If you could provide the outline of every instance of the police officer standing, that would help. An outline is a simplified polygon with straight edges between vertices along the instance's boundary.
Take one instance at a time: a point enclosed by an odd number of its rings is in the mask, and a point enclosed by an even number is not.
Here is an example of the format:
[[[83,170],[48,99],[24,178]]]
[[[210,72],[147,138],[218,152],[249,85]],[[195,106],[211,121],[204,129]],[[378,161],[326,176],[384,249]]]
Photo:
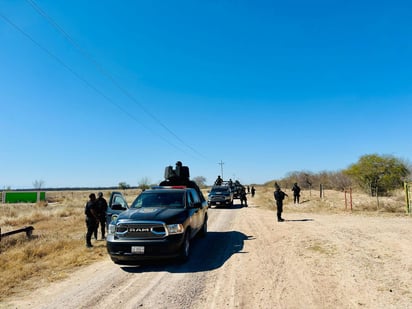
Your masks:
[[[275,186],[274,197],[276,201],[277,209],[277,218],[278,222],[281,222],[286,221],[282,218],[283,206],[283,201],[285,197],[285,196],[289,196],[281,190],[280,186],[276,183],[275,182]]]
[[[244,203],[245,207],[248,207],[247,202],[247,195],[246,191],[244,187],[242,187],[240,195],[241,205],[243,206]]]
[[[86,247],[91,248],[94,246],[91,243],[91,238],[98,225],[97,205],[95,193],[91,193],[89,196],[89,200],[86,205],[85,207],[86,223],[87,230],[86,237]]]
[[[256,190],[254,186],[252,186],[251,190],[251,194],[253,198],[255,194],[255,192]]]
[[[294,204],[299,204],[300,193],[301,189],[296,182],[295,184],[294,182],[293,188],[291,189],[293,192],[294,200]]]
[[[106,213],[108,206],[106,199],[103,197],[103,193],[99,191],[98,196],[98,197],[96,201],[97,205],[98,217],[99,221],[98,222],[98,226],[100,223],[101,235],[103,241],[105,239],[106,223]],[[97,225],[95,232],[95,237],[97,240],[97,233],[98,227]]]

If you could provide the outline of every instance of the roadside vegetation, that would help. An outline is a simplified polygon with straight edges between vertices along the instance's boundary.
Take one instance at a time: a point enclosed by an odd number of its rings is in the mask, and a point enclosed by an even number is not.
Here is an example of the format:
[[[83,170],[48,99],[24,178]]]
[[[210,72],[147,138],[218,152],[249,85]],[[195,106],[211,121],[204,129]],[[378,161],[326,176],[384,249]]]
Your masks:
[[[34,226],[33,235],[29,240],[24,233],[4,237],[0,242],[0,300],[37,288],[54,281],[64,279],[75,269],[108,258],[104,241],[93,241],[94,249],[87,249],[85,245],[85,228],[84,207],[89,195],[92,191],[49,191],[47,195],[47,202],[20,204],[0,204],[0,226],[2,233],[28,226]],[[403,180],[410,179],[410,168],[400,160],[392,157],[369,155],[361,158],[361,160],[344,171],[314,173],[303,171],[289,173],[285,178],[271,181],[261,185],[255,185],[256,193],[254,199],[248,194],[248,201],[258,207],[274,210],[276,208],[273,197],[274,185],[276,181],[289,196],[285,201],[285,216],[290,212],[315,212],[344,213],[393,216],[408,216],[405,212],[405,193],[402,189]],[[118,184],[127,200],[130,204],[141,190],[146,187],[149,180],[143,177],[139,189],[130,189],[126,183]],[[294,205],[291,189],[295,181],[302,187],[300,204]],[[205,185],[205,177],[197,177],[206,197],[208,189]],[[109,198],[111,192],[103,191],[105,198]]]
[[[34,226],[33,234],[29,240],[24,233],[17,234],[2,238],[0,242],[0,301],[6,297],[67,277],[75,268],[89,264],[107,257],[105,241],[94,241],[94,248],[90,250],[85,247],[85,226],[84,207],[91,191],[63,191],[61,192],[47,192],[47,202],[12,204],[0,204],[0,225],[2,233],[28,226]],[[140,190],[125,190],[124,194],[129,203],[133,200]],[[104,192],[106,198],[110,197],[110,192]]]
[[[25,226],[34,226],[32,238],[28,239],[24,233],[18,234],[3,238],[0,243],[0,300],[28,290],[37,288],[54,281],[64,279],[75,269],[103,259],[108,258],[104,241],[97,241],[93,240],[94,248],[90,250],[85,247],[85,239],[84,206],[88,198],[89,191],[48,192],[48,203],[29,204],[0,204],[0,226],[3,232],[17,229]],[[349,203],[346,210],[344,192],[335,190],[326,190],[322,199],[319,190],[302,190],[301,203],[295,206],[290,188],[280,182],[281,186],[289,196],[285,202],[285,216],[290,212],[320,212],[339,213],[350,212]],[[405,199],[403,190],[399,190],[388,197],[381,198],[380,208],[377,208],[376,199],[362,192],[353,192],[353,214],[360,213],[374,215],[392,215],[405,216]],[[256,194],[254,198],[248,197],[249,201],[259,207],[275,210],[275,204],[273,198],[273,187],[270,183],[262,186],[256,186]],[[123,193],[130,204],[140,190],[127,190]],[[111,192],[104,192],[105,198],[109,196]]]
[[[316,173],[308,171],[294,171],[289,173],[282,179],[271,181],[265,184],[271,186],[277,181],[287,188],[292,187],[293,183],[297,182],[301,188],[307,190],[318,189],[322,186],[323,189],[330,190],[343,191],[352,188],[366,193],[372,196],[389,196],[395,191],[402,189],[404,181],[412,180],[412,168],[408,162],[392,156],[386,155],[369,154],[361,157],[356,163],[352,164],[347,168],[339,171],[324,171]]]
[[[301,191],[300,204],[293,204],[293,193],[290,187],[282,186],[282,182],[278,182],[281,186],[283,191],[288,195],[284,202],[284,212],[286,217],[288,212],[301,212],[310,213],[314,212],[325,213],[349,213],[354,214],[383,215],[396,214],[402,216],[406,216],[406,211],[405,192],[400,189],[392,192],[391,196],[379,197],[379,202],[376,197],[372,197],[365,193],[360,191],[352,191],[352,200],[350,197],[350,191],[346,191],[330,190],[324,190],[321,198],[319,189],[304,189]],[[248,200],[252,202],[259,207],[265,208],[276,211],[276,206],[273,194],[275,188],[270,185],[258,186],[254,199],[248,196]]]
[[[412,179],[410,165],[402,160],[392,156],[371,154],[362,156],[357,162],[351,165],[346,169],[334,172],[325,171],[317,173],[306,171],[297,171],[288,173],[283,179],[269,181],[261,188],[262,192],[259,196],[261,205],[267,205],[271,208],[275,209],[273,194],[275,181],[290,197],[283,203],[294,211],[323,211],[336,212],[349,210],[354,213],[361,212],[392,213],[405,214],[406,208],[406,202],[404,188],[404,182]],[[293,194],[291,189],[294,183],[298,183],[302,190],[299,205],[293,205]]]

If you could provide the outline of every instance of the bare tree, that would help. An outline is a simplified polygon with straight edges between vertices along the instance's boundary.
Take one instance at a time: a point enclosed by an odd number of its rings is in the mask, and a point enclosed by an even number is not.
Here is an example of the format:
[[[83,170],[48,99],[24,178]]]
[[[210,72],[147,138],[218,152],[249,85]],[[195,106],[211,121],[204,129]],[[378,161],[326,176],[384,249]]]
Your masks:
[[[38,190],[39,190],[43,187],[45,183],[44,180],[35,180],[33,183],[33,187]]]
[[[193,181],[196,182],[197,185],[202,188],[205,187],[206,187],[206,178],[203,176],[197,176],[193,178]]]
[[[150,188],[150,179],[147,177],[143,177],[143,179],[142,177],[138,183],[138,187],[142,190],[144,190]]]

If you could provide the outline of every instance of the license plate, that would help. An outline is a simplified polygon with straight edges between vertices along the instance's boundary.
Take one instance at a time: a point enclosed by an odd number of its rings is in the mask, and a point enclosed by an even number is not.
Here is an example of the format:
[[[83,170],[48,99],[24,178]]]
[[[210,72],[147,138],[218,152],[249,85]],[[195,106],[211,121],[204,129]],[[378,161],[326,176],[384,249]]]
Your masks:
[[[131,253],[138,254],[144,254],[144,246],[132,246],[131,249]]]

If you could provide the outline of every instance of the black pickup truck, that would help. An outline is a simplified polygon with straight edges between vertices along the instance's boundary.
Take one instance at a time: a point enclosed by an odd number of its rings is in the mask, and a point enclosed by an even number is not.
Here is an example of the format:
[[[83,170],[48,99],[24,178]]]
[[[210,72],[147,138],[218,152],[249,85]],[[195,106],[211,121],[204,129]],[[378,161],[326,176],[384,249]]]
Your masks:
[[[207,201],[209,206],[215,205],[216,207],[221,206],[233,206],[233,203],[234,195],[230,187],[228,186],[213,186],[210,192],[209,192]]]
[[[190,251],[190,242],[196,235],[205,236],[207,232],[208,206],[203,196],[199,196],[197,190],[183,186],[158,186],[143,192],[139,195],[128,209],[118,214],[114,214],[108,227],[107,250],[113,262],[117,264],[135,264],[141,261],[177,257],[184,261],[188,259]]]

